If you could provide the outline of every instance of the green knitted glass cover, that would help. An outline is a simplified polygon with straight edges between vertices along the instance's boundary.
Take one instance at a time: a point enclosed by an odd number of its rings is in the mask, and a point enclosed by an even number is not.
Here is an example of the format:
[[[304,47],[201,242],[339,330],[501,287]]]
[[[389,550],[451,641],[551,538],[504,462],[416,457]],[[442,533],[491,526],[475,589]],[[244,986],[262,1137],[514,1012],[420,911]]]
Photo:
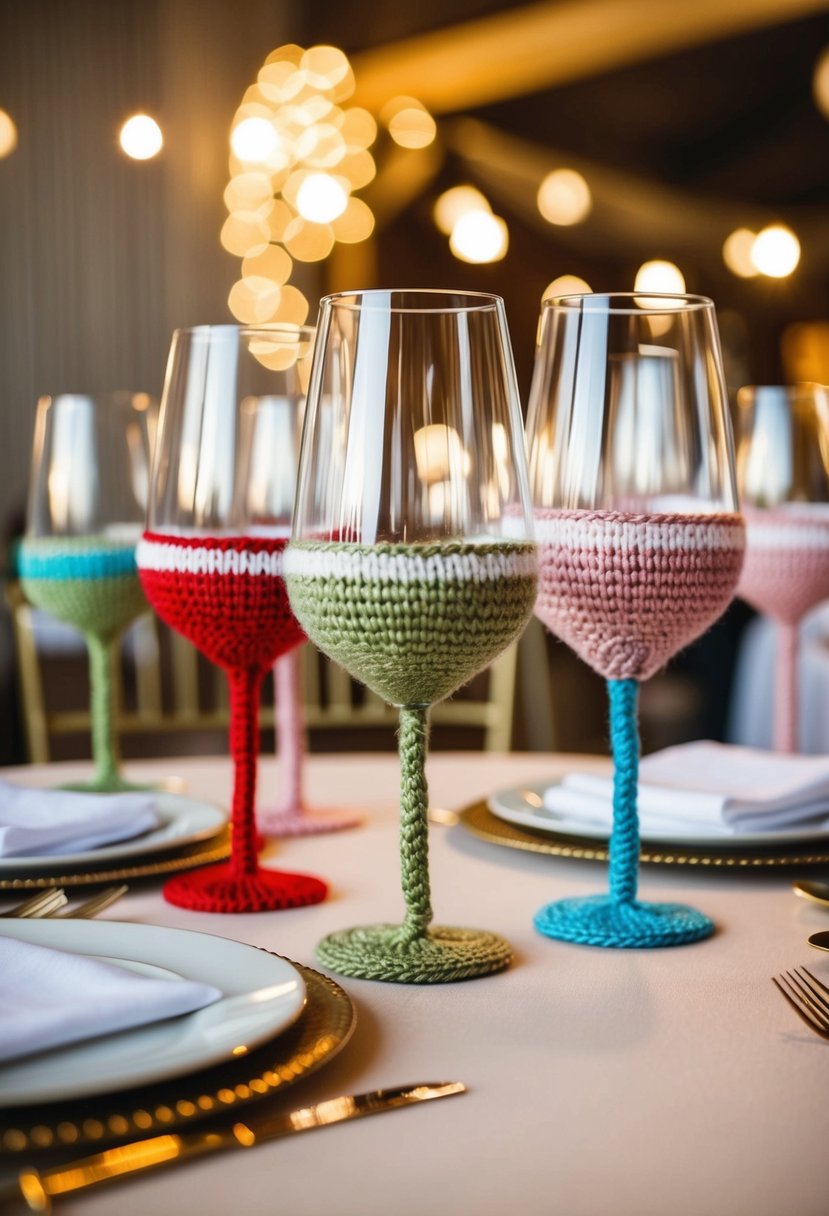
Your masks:
[[[26,537],[20,546],[19,563],[21,586],[28,600],[35,606],[76,627],[84,634],[90,657],[92,748],[97,772],[90,788],[104,792],[129,788],[119,775],[114,723],[112,668],[114,644],[120,633],[148,607],[135,567],[134,543],[114,541],[104,537]]]
[[[535,549],[530,543],[502,542],[475,545],[458,543],[362,546],[353,544],[301,542],[291,544],[285,573],[292,607],[307,636],[324,652],[392,705],[428,705],[444,699],[488,665],[525,627],[533,611],[536,593]]]
[[[532,613],[536,595],[536,552],[532,544],[511,542],[360,546],[352,544],[294,542],[286,552],[285,573],[292,606],[301,626],[316,645],[389,702],[400,706],[401,816],[401,874],[406,913],[403,925],[373,925],[331,933],[317,946],[318,957],[327,967],[347,976],[396,982],[429,983],[467,979],[501,970],[511,962],[511,948],[500,936],[484,931],[431,924],[432,915],[428,863],[428,791],[424,772],[428,737],[427,706],[449,695],[495,658],[523,630]]]

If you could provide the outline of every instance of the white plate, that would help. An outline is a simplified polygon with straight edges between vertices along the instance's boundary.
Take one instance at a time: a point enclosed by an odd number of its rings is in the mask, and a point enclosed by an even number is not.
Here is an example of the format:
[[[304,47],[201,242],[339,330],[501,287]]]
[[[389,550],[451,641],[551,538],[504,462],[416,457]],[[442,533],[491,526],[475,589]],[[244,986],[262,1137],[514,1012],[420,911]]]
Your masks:
[[[609,830],[603,825],[588,822],[545,807],[543,803],[544,792],[558,782],[548,779],[496,792],[488,800],[489,809],[498,817],[508,822],[535,830],[605,841],[609,839]],[[701,826],[695,830],[683,829],[674,833],[669,831],[641,833],[643,842],[664,845],[716,845],[735,848],[759,845],[778,845],[826,838],[829,834],[827,829],[802,827],[764,832],[735,832],[713,826]]]
[[[160,1081],[228,1061],[288,1028],[300,1014],[305,1002],[305,984],[297,969],[285,960],[251,946],[228,939],[191,931],[129,923],[42,919],[3,921],[0,933],[24,941],[121,963],[143,973],[159,975],[159,968],[180,977],[215,985],[225,995],[212,1005],[189,1014],[75,1044],[0,1066],[0,1108],[85,1097]]]
[[[202,801],[158,790],[153,796],[156,808],[162,821],[159,827],[135,837],[93,849],[75,853],[24,855],[0,858],[0,877],[24,872],[28,878],[52,872],[66,873],[70,869],[102,865],[146,856],[206,840],[218,834],[227,823],[227,814],[219,807]]]

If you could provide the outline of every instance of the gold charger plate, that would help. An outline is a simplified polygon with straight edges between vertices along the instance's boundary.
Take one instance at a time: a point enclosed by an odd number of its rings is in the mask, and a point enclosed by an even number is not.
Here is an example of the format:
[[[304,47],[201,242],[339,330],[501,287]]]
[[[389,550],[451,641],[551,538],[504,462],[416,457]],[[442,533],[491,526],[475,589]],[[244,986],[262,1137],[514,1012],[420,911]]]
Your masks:
[[[293,962],[306,984],[307,1003],[299,1019],[288,1030],[240,1059],[159,1084],[92,1098],[0,1111],[0,1154],[6,1158],[40,1150],[101,1148],[108,1144],[176,1130],[213,1115],[231,1112],[281,1090],[309,1075],[335,1056],[351,1037],[357,1016],[350,998],[337,983],[316,971]]]
[[[676,845],[656,846],[643,841],[640,848],[640,862],[651,864],[693,866],[708,869],[762,869],[786,867],[800,867],[829,863],[829,847],[826,842],[805,851],[803,844],[785,849],[772,846],[737,847],[727,844],[714,849]],[[458,825],[477,837],[499,845],[521,850],[584,860],[607,861],[609,856],[608,847],[603,841],[550,831],[536,832],[501,819],[492,812],[485,801],[479,801],[458,812]]]
[[[230,828],[226,826],[221,832],[206,841],[188,846],[174,852],[157,856],[151,861],[137,861],[127,865],[105,868],[92,867],[78,873],[62,874],[57,872],[28,877],[23,874],[19,877],[8,877],[0,880],[0,891],[14,891],[49,888],[53,886],[66,887],[85,886],[166,875],[225,860],[231,855]]]

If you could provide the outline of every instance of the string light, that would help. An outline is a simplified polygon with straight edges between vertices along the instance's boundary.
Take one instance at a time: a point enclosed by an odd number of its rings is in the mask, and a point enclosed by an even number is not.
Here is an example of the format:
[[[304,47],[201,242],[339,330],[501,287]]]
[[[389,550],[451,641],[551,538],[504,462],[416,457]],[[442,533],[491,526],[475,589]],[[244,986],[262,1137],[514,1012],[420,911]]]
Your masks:
[[[10,155],[16,148],[18,139],[16,126],[10,115],[4,110],[0,110],[0,158]]]
[[[488,212],[480,211],[471,211],[461,216],[453,228],[450,238],[450,249],[458,259],[471,263],[490,263],[500,260],[505,256],[508,246],[508,228],[503,219]]]
[[[381,112],[381,119],[387,127],[391,138],[400,146],[410,149],[420,149],[426,147],[434,141],[437,129],[435,122],[422,103],[412,97],[402,96],[394,98],[384,106]]]
[[[756,236],[751,249],[751,260],[758,271],[768,277],[783,278],[791,274],[800,262],[800,244],[795,234],[784,225],[776,224],[765,228]]]
[[[119,141],[123,151],[132,159],[141,160],[151,159],[159,153],[163,145],[163,136],[159,125],[153,118],[145,114],[135,114],[122,125],[119,135]]]
[[[591,293],[592,289],[586,281],[578,276],[569,274],[565,274],[554,279],[545,289],[542,296],[542,302],[553,297],[587,294]]]
[[[468,212],[477,211],[491,212],[490,204],[480,191],[471,185],[459,185],[442,193],[435,202],[433,216],[438,229],[446,235],[450,235],[459,219]]]
[[[264,163],[273,152],[277,150],[279,143],[279,137],[273,123],[263,116],[252,116],[243,119],[233,130],[231,137],[231,146],[236,156],[243,162]]]
[[[685,279],[680,269],[670,261],[660,260],[651,260],[641,265],[635,277],[634,290],[647,293],[664,294],[684,294],[686,290]]]
[[[568,226],[582,222],[590,212],[592,205],[592,197],[588,184],[582,175],[572,169],[561,169],[550,172],[544,179],[537,192],[537,206],[543,218],[555,225]]]
[[[348,193],[339,180],[325,173],[311,173],[303,180],[296,194],[296,208],[302,218],[320,224],[327,224],[342,215],[348,205]]]
[[[725,264],[736,276],[744,278],[755,277],[758,273],[758,269],[753,262],[752,253],[756,235],[753,231],[747,228],[738,228],[727,237],[723,245],[722,254]]]

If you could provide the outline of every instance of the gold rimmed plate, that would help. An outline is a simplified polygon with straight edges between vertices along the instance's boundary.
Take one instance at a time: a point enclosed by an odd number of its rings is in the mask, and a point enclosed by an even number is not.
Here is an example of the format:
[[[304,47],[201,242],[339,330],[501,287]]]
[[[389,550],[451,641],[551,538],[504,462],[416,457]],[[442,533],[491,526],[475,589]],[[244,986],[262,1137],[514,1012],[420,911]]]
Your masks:
[[[285,1031],[248,1053],[241,1054],[230,1062],[169,1081],[97,1097],[21,1107],[0,1111],[0,1152],[7,1157],[29,1155],[34,1150],[99,1147],[152,1134],[175,1131],[200,1120],[236,1110],[294,1084],[330,1061],[345,1046],[353,1031],[356,1018],[353,1003],[341,987],[315,970],[293,963],[306,988],[306,1003],[300,1017]]]
[[[717,869],[749,868],[758,870],[774,868],[822,865],[829,863],[829,841],[825,837],[812,843],[802,842],[787,847],[757,846],[749,847],[731,842],[705,847],[695,847],[673,844],[667,847],[642,842],[639,859],[644,863]],[[505,847],[561,857],[584,860],[607,861],[609,855],[606,841],[547,830],[537,831],[504,820],[492,813],[486,801],[479,801],[459,812],[459,826],[477,837]]]
[[[136,859],[126,864],[115,865],[104,863],[99,866],[87,866],[78,871],[62,872],[59,865],[50,871],[33,873],[23,869],[7,872],[0,880],[0,891],[12,891],[41,889],[55,886],[64,887],[86,886],[164,876],[227,859],[230,855],[230,829],[226,827],[206,841],[174,850],[168,855],[146,859]]]

